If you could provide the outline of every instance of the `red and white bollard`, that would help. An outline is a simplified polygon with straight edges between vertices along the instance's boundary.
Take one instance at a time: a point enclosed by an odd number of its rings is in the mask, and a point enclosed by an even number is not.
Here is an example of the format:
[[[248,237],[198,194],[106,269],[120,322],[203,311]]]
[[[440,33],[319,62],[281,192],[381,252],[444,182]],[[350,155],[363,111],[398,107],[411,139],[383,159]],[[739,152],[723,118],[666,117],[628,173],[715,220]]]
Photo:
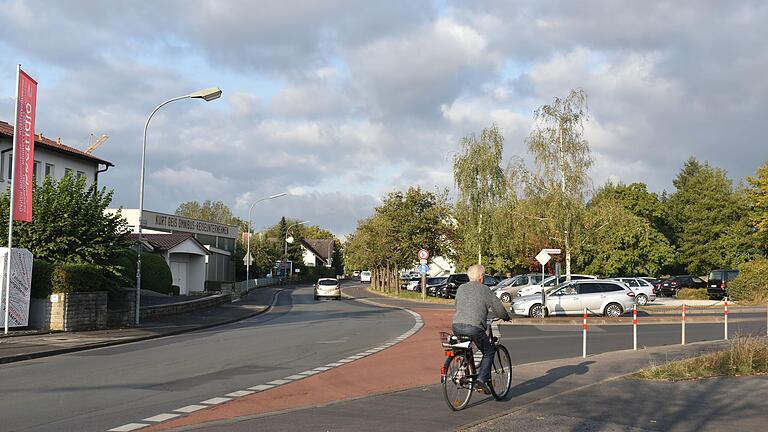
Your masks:
[[[583,355],[582,353],[583,358],[586,358],[587,348],[587,316],[587,310],[588,309],[584,308],[583,321]]]
[[[637,351],[637,323],[638,325],[637,316],[637,305],[634,305],[633,310],[633,350]]]
[[[724,306],[724,339],[728,341],[728,300],[726,296]]]
[[[682,320],[681,324],[682,328],[681,343],[683,345],[685,345],[686,341],[686,337],[685,333],[686,327],[686,307],[684,303],[682,306]]]

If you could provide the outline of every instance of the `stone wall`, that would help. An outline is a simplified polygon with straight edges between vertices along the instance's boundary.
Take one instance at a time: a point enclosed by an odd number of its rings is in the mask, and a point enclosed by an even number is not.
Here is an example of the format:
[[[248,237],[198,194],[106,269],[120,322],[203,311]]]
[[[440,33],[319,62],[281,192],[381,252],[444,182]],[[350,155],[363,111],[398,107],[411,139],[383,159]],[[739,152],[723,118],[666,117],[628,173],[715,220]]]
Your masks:
[[[74,293],[66,293],[52,294],[49,299],[50,317],[50,330],[67,331],[77,331],[103,329],[107,328],[108,316],[107,304],[108,296],[106,292],[78,292]]]
[[[146,306],[141,308],[141,319],[144,320],[150,318],[175,314],[210,308],[222,304],[227,304],[231,302],[231,296],[228,294],[218,294],[194,299],[178,303],[164,305]]]

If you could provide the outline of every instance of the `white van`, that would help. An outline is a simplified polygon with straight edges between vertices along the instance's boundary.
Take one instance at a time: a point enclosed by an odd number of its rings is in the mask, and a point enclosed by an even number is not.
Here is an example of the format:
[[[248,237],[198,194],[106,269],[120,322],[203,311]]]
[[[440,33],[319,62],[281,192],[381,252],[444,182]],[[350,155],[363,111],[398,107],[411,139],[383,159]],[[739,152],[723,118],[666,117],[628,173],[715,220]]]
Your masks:
[[[369,271],[361,271],[360,274],[360,282],[366,282],[370,283],[371,281],[371,272]]]

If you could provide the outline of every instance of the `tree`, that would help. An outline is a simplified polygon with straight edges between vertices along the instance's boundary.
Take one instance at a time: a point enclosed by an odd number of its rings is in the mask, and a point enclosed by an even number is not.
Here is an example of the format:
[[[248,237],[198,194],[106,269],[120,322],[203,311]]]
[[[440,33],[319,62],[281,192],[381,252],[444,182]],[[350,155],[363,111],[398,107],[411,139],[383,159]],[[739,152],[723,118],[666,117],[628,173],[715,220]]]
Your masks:
[[[506,178],[501,167],[503,148],[503,135],[494,123],[491,127],[483,129],[479,137],[472,134],[461,139],[459,152],[453,157],[453,175],[458,194],[455,211],[459,243],[457,245],[460,266],[464,267],[474,262],[474,254],[477,253],[477,262],[482,263],[483,251],[488,248],[492,234],[496,229],[492,215],[506,196],[507,192]]]
[[[550,235],[553,240],[561,242],[565,251],[566,275],[570,278],[571,268],[571,243],[580,225],[579,220],[583,214],[586,191],[589,182],[588,171],[592,164],[589,145],[583,137],[584,122],[588,119],[587,106],[587,94],[581,89],[574,89],[563,99],[555,97],[552,104],[539,107],[535,112],[536,126],[527,139],[528,148],[534,157],[537,168],[537,172],[530,183],[530,192],[548,201],[554,230]]]
[[[104,213],[112,200],[113,192],[105,188],[97,189],[95,185],[88,186],[84,177],[76,178],[70,174],[57,181],[47,177],[41,185],[35,185],[33,195],[33,222],[14,222],[14,246],[28,248],[37,259],[55,263],[74,263],[95,264],[115,278],[119,277],[119,269],[112,264],[129,244],[127,224],[119,211],[115,213]],[[10,203],[10,194],[7,190],[0,198],[0,204],[3,221],[0,227],[0,234],[6,239],[8,235],[8,214]]]
[[[712,269],[720,267],[731,268],[739,265],[750,258],[756,251],[750,237],[746,216],[749,210],[745,192],[735,189],[725,170],[711,167],[708,163],[702,163],[691,156],[673,182],[676,190],[669,198],[670,217],[680,255],[680,259],[690,273],[701,275],[706,274]]]
[[[609,182],[597,191],[592,199],[595,202],[607,199],[612,199],[616,201],[626,210],[632,214],[649,222],[654,228],[665,236],[671,244],[674,242],[674,234],[670,223],[667,209],[661,198],[655,193],[649,192],[646,184],[638,182],[632,183],[628,185],[620,184],[614,184]]]
[[[202,203],[195,201],[185,202],[179,205],[175,212],[176,215],[204,221],[213,222],[221,224],[234,225],[239,227],[241,231],[248,231],[248,222],[236,217],[228,206],[221,201],[215,201],[207,200]]]
[[[747,182],[752,187],[746,190],[746,198],[748,201],[749,211],[748,215],[750,224],[753,230],[762,255],[768,258],[768,161],[758,168],[755,176],[747,177]]]

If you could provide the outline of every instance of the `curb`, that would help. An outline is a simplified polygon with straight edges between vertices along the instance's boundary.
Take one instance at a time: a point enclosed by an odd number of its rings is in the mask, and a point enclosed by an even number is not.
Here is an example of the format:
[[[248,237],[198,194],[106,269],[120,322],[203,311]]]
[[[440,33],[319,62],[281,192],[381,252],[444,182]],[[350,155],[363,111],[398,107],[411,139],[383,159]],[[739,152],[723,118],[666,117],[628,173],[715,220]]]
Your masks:
[[[121,345],[155,339],[187,333],[194,331],[207,329],[234,323],[246,319],[256,316],[269,311],[273,308],[278,294],[284,291],[284,289],[274,291],[270,304],[263,309],[244,316],[214,323],[203,325],[196,327],[176,330],[161,334],[144,336],[116,341],[99,342],[86,345],[42,351],[25,354],[19,354],[0,358],[0,364],[5,364],[34,359],[41,358],[94,349]]]

